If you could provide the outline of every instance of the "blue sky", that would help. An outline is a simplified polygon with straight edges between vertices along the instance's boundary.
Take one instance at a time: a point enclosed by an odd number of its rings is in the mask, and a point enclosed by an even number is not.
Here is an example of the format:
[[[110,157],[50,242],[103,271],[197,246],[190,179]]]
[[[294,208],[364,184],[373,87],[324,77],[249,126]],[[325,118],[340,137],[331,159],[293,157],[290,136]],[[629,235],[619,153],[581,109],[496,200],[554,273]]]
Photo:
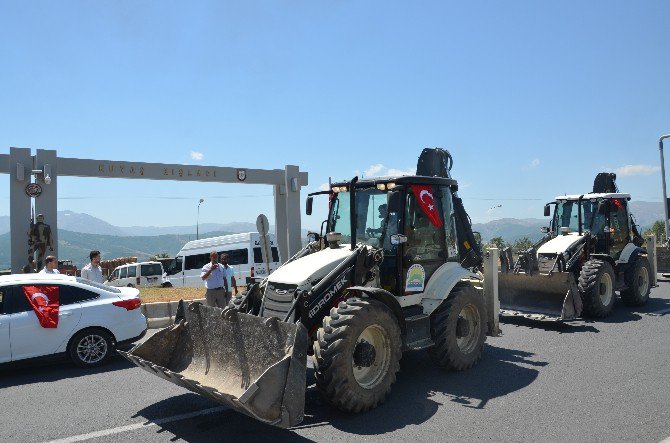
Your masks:
[[[318,190],[331,177],[341,179],[365,172],[412,171],[422,147],[448,148],[454,157],[453,175],[461,183],[461,195],[474,222],[507,217],[542,217],[542,204],[558,194],[588,192],[598,170],[617,170],[620,188],[638,200],[661,201],[657,139],[670,130],[670,3],[666,1],[598,2],[474,1],[470,2],[308,1],[179,2],[165,1],[0,1],[0,152],[8,153],[10,146],[57,149],[60,156],[271,169],[294,163],[310,173],[308,191]],[[271,189],[262,186],[91,179],[59,178],[59,208],[85,212],[120,226],[194,224],[198,198],[203,198],[200,222],[254,221],[260,211],[273,216]],[[9,214],[8,185],[0,187],[0,216]],[[303,226],[318,227],[325,211],[303,220]]]

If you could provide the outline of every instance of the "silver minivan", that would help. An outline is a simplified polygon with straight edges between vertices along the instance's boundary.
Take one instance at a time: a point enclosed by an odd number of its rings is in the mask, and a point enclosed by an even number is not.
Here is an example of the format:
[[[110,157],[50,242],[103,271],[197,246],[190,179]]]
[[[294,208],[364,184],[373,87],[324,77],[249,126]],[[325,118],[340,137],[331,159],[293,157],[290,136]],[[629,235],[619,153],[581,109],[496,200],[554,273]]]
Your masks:
[[[132,263],[119,266],[111,273],[108,279],[104,284],[108,286],[115,286],[142,287],[161,286],[163,273],[163,268],[161,262],[150,262]]]

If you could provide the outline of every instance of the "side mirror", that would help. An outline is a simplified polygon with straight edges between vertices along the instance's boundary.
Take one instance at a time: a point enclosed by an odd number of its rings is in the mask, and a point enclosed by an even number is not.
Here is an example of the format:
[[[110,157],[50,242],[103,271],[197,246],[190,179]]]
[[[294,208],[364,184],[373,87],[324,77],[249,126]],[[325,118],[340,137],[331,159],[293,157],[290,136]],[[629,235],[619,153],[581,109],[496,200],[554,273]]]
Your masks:
[[[545,205],[544,208],[544,216],[546,217],[550,216],[551,212],[550,211],[550,207],[549,205]]]
[[[306,202],[306,215],[310,215],[312,214],[313,202],[313,198],[312,196],[308,196]]]
[[[390,241],[392,245],[397,245],[408,242],[407,241],[407,236],[399,234],[395,234],[390,237]]]
[[[317,233],[309,231],[307,234],[307,238],[310,243],[318,240],[318,236],[319,236]]]
[[[548,234],[550,231],[551,230],[547,227],[541,227],[540,230],[540,232],[544,234]]]
[[[389,193],[388,200],[388,209],[387,207],[389,213],[397,213],[401,212],[402,208],[402,192],[398,190],[394,190]]]

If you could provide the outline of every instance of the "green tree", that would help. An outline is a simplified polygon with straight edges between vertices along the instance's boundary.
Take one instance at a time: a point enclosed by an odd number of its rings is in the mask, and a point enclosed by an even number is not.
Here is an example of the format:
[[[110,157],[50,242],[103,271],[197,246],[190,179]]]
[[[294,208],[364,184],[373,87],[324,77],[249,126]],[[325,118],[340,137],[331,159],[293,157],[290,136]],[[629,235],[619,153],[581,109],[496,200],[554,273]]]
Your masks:
[[[494,247],[498,249],[498,250],[502,250],[503,249],[508,245],[502,237],[495,237],[490,239],[486,246],[489,247]]]
[[[162,252],[156,254],[150,258],[150,261],[155,261],[160,258],[170,258],[170,255],[166,252]]]
[[[643,234],[643,238],[644,236],[646,242],[646,236],[653,234],[656,236],[656,240],[657,244],[664,244],[666,240],[665,231],[665,226],[663,221],[659,220],[654,223],[651,228],[647,229]]]
[[[528,249],[533,246],[533,242],[527,237],[523,237],[521,238],[516,240],[512,246],[513,251],[518,253],[518,252],[527,250]]]

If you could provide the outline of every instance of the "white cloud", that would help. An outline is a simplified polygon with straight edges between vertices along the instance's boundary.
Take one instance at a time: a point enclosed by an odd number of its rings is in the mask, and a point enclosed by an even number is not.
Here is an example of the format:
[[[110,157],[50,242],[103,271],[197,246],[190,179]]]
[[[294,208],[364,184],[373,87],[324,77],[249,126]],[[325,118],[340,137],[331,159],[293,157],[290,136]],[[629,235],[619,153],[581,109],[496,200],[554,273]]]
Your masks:
[[[534,168],[540,165],[540,159],[536,158],[531,161],[530,166],[532,168]]]
[[[331,186],[327,183],[324,183],[320,185],[318,189],[320,190],[318,191],[329,191],[330,187]]]
[[[201,160],[204,158],[204,154],[202,152],[192,151],[190,153],[191,159],[196,160]]]
[[[413,168],[409,169],[405,169],[387,168],[382,163],[372,165],[363,171],[363,178],[376,177],[390,176],[413,175],[416,173],[416,169]],[[354,172],[358,174],[358,170]]]
[[[372,165],[370,167],[364,170],[363,175],[365,177],[371,177],[378,176],[380,171],[384,170],[384,165],[380,163]]]
[[[415,168],[403,170],[390,168],[385,175],[392,176],[411,175],[415,175],[416,171],[416,169]]]
[[[621,167],[613,169],[615,173],[620,176],[649,175],[660,171],[660,166],[642,165],[626,165]]]

